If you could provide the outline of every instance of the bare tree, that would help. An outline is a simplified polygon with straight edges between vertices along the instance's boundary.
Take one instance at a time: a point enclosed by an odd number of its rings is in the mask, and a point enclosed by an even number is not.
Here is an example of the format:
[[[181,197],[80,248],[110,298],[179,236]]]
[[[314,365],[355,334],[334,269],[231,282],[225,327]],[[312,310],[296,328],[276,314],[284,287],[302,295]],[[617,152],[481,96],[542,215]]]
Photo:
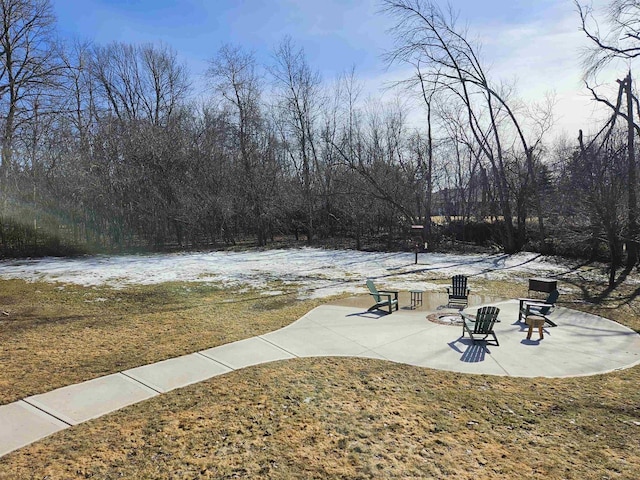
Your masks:
[[[178,62],[176,52],[164,45],[155,46],[150,44],[145,44],[141,46],[121,43],[113,43],[106,46],[96,46],[93,52],[91,64],[92,75],[108,109],[120,120],[147,120],[155,126],[166,126],[180,101],[190,89],[186,67]]]
[[[444,159],[440,161],[440,169],[443,173],[442,177],[446,181],[441,186],[445,194],[449,192],[453,193],[448,200],[453,200],[456,205],[455,213],[463,215],[466,222],[473,210],[477,219],[483,222],[491,213],[494,220],[498,213],[487,209],[489,186],[488,182],[478,182],[477,173],[482,170],[480,159],[481,155],[481,149],[467,125],[464,111],[459,110],[456,104],[443,103],[438,109],[441,130],[445,133],[441,149]],[[480,183],[484,188],[481,203],[477,201],[477,183]],[[450,213],[445,210],[447,215]]]
[[[498,196],[505,224],[505,247],[507,251],[517,251],[524,241],[524,231],[517,232],[513,224],[511,193],[507,176],[507,147],[515,142],[519,144],[519,152],[511,158],[523,157],[528,171],[527,181],[535,181],[534,151],[541,141],[541,133],[530,143],[525,135],[522,124],[508,100],[508,93],[493,86],[486,74],[475,47],[467,40],[464,33],[456,28],[453,12],[446,14],[433,2],[426,0],[385,0],[383,4],[387,13],[395,17],[397,21],[394,30],[397,46],[386,56],[389,62],[401,61],[414,65],[419,73],[419,82],[429,85],[425,92],[435,88],[461,104],[466,111],[468,125],[485,159],[490,163],[498,188]],[[543,212],[538,212],[540,235],[544,239]],[[542,133],[548,128],[545,123]]]
[[[625,146],[624,133],[620,130],[612,132],[599,146],[591,142],[585,146],[581,130],[579,135],[580,151],[570,163],[566,178],[571,178],[572,199],[576,200],[580,208],[580,216],[585,217],[591,230],[591,234],[597,241],[605,243],[608,247],[610,258],[609,287],[612,288],[615,284],[616,269],[620,266],[622,260],[623,240],[625,226],[624,211],[625,203],[620,201],[625,188],[625,169],[620,159],[625,156]]]
[[[90,69],[92,51],[91,44],[87,42],[75,41],[63,51],[62,59],[66,67],[65,88],[67,94],[64,98],[65,104],[65,111],[77,137],[82,151],[87,152],[89,147],[88,143],[91,131],[95,128],[98,119],[95,94],[96,83],[92,77]]]
[[[424,183],[425,213],[425,217],[423,229],[423,240],[430,241],[431,239],[432,196],[433,190],[433,132],[433,108],[435,89],[427,89],[427,85],[422,80],[420,72],[418,68],[417,75],[420,85],[420,89],[426,110],[426,129],[427,127],[426,139],[425,154],[419,154],[420,168],[421,176]]]
[[[287,36],[276,49],[274,56],[275,64],[269,69],[276,85],[281,117],[284,121],[283,130],[284,138],[290,157],[300,173],[302,186],[306,219],[307,241],[311,245],[314,235],[314,208],[313,173],[318,171],[319,154],[317,145],[316,124],[322,100],[320,93],[320,78],[318,73],[313,71],[307,62],[304,52],[301,48],[296,48],[291,39]]]
[[[147,43],[141,47],[139,51],[140,62],[144,73],[141,80],[141,85],[143,108],[154,125],[165,125],[187,94],[190,87],[187,71],[185,65],[178,62],[176,52],[172,49],[165,45],[155,46]]]
[[[601,69],[617,59],[629,60],[640,56],[640,4],[634,0],[611,0],[606,7],[604,16],[607,30],[602,31],[596,20],[592,6],[583,4],[578,0],[574,0],[581,22],[580,28],[592,43],[591,47],[584,52],[583,61],[587,78],[593,78]]]
[[[603,68],[618,59],[629,61],[640,56],[640,3],[632,0],[611,0],[606,9],[606,23],[609,31],[601,31],[594,17],[592,7],[583,5],[579,1],[575,0],[581,23],[581,29],[592,43],[591,48],[586,50],[583,56],[586,86],[591,92],[595,100],[608,106],[613,112],[613,117],[604,128],[610,133],[614,126],[616,116],[622,116],[627,121],[627,175],[628,181],[627,190],[628,204],[627,227],[627,268],[632,268],[640,259],[640,228],[638,224],[637,185],[637,168],[635,154],[635,138],[639,128],[634,119],[633,107],[639,100],[634,96],[631,68],[623,80],[618,80],[619,88],[618,101],[615,106],[605,98],[597,94],[596,89],[589,84]],[[626,102],[625,114],[621,106],[620,97],[624,94]]]
[[[368,223],[379,231],[385,231],[388,245],[393,241],[396,234],[401,233],[400,229],[418,221],[418,212],[413,201],[415,194],[412,189],[416,184],[415,180],[417,171],[416,151],[407,140],[406,116],[400,103],[386,104],[370,100],[365,111],[358,109],[352,97],[352,101],[345,100],[346,112],[339,143],[334,144],[337,153],[346,168],[357,175],[345,175],[349,183],[349,190],[355,193],[349,203],[360,202],[359,208],[354,208],[352,220],[356,225],[358,240],[363,227],[368,225],[363,219],[374,212]],[[363,196],[371,204],[365,209],[361,208]],[[356,92],[347,88],[346,100]]]
[[[55,19],[49,0],[0,0],[0,103],[2,110],[2,125],[0,135],[1,148],[0,179],[0,190],[2,190],[2,214],[4,210],[8,177],[14,161],[14,138],[17,128],[24,122],[28,121],[33,111],[34,99],[49,95],[63,67],[59,60],[54,28]]]
[[[242,188],[256,226],[258,245],[263,246],[267,244],[267,226],[264,198],[261,194],[264,179],[260,177],[260,155],[258,138],[260,134],[263,120],[261,113],[261,79],[257,71],[256,61],[252,54],[244,52],[238,47],[224,45],[210,62],[207,74],[215,91],[220,94],[232,109],[235,117],[235,128],[239,147],[240,161],[242,168],[238,173],[243,176]]]

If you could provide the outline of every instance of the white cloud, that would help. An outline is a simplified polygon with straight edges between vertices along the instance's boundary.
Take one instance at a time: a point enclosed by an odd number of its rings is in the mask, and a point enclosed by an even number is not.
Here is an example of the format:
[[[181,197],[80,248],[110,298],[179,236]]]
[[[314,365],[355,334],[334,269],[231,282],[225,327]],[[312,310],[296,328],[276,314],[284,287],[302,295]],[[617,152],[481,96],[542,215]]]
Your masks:
[[[554,108],[555,125],[549,137],[565,133],[571,138],[577,138],[579,128],[587,133],[597,131],[609,113],[608,109],[594,101],[584,85],[581,51],[590,44],[579,28],[579,17],[572,2],[546,1],[538,4],[535,16],[516,22],[504,20],[475,23],[473,19],[464,19],[465,10],[461,11],[460,26],[466,20],[469,28],[468,39],[479,40],[481,57],[490,78],[495,83],[504,82],[515,85],[515,94],[527,103],[543,102],[546,95],[553,95],[556,102]],[[397,65],[390,70],[368,75],[363,79],[367,91],[374,92],[390,82],[407,78],[413,73],[411,69]],[[616,79],[625,75],[618,64],[603,72],[601,78],[614,85]],[[417,117],[421,116],[419,107],[413,114]],[[485,8],[497,8],[500,6],[488,4]]]

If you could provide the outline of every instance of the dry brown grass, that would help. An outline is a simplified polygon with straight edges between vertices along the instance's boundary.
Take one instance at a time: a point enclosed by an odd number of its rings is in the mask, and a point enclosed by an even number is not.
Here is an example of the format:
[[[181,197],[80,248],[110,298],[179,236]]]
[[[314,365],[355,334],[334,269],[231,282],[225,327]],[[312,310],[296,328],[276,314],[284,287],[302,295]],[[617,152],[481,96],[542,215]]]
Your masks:
[[[179,390],[56,434],[0,460],[0,478],[101,478],[315,478],[319,479],[412,478],[568,478],[573,479],[638,478],[640,471],[638,412],[638,368],[608,375],[562,380],[522,379],[455,374],[373,360],[324,358],[295,360],[249,368]]]
[[[207,285],[187,284],[171,284],[131,287],[124,290],[32,283],[13,280],[0,282],[0,309],[10,314],[0,316],[0,405],[15,400],[100,376],[265,333],[289,324],[320,303],[316,301],[299,302],[291,294],[277,297],[261,296],[258,292],[236,293]]]
[[[42,478],[57,479],[82,478],[249,478],[316,479],[423,478],[640,479],[640,367],[603,375],[565,379],[529,379],[466,375],[363,359],[322,358],[290,360],[248,368],[180,389],[58,433],[0,459],[0,479]],[[85,358],[73,361],[88,375],[97,370],[121,369],[120,356],[131,362],[146,363],[161,355],[140,347],[165,335],[175,341],[180,354],[269,330],[300,316],[315,302],[294,302],[278,298],[251,300],[252,294],[237,296],[238,303],[220,305],[219,299],[230,294],[203,287],[185,291],[182,285],[137,288],[127,292],[96,291],[95,296],[118,295],[121,301],[84,303],[86,289],[33,286],[16,282],[10,319],[23,318],[24,328],[12,328],[12,345],[2,344],[2,361],[13,364],[8,348],[30,367],[39,357],[30,352],[20,353],[20,343],[29,342],[30,348],[60,336],[70,350],[82,348],[85,337],[123,351],[104,360]],[[561,297],[565,305],[606,315],[639,330],[634,287],[621,287],[608,295],[601,286],[585,284],[582,294]],[[474,288],[510,297],[523,296],[523,283],[473,281]],[[73,374],[61,352],[49,367],[49,374],[59,382]],[[30,313],[24,310],[19,293],[31,288],[44,292]],[[34,388],[36,377],[20,386],[20,378],[2,373],[10,382],[8,397],[16,397],[12,381],[23,389]],[[119,343],[117,332],[134,334]],[[170,357],[171,345],[160,347]]]

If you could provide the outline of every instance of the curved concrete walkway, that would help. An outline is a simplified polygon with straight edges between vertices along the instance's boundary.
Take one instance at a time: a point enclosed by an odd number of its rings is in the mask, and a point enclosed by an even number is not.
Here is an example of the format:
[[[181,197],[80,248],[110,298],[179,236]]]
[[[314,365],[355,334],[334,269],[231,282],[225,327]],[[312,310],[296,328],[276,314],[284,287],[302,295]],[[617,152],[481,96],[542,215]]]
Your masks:
[[[526,327],[518,322],[518,301],[491,302],[500,308],[499,323],[494,327],[501,346],[474,344],[467,338],[461,338],[461,326],[436,324],[426,319],[428,311],[433,311],[433,304],[418,310],[402,309],[390,316],[367,312],[358,303],[320,306],[285,328],[263,335],[110,375],[31,397],[0,407],[0,456],[63,429],[168,391],[238,369],[262,363],[298,357],[329,356],[351,356],[381,359],[418,366],[466,373],[531,377],[560,377],[596,374],[629,367],[640,363],[640,335],[625,327],[600,317],[558,307],[551,316],[559,327],[545,329],[545,338],[539,342],[535,331],[531,341],[526,340]]]

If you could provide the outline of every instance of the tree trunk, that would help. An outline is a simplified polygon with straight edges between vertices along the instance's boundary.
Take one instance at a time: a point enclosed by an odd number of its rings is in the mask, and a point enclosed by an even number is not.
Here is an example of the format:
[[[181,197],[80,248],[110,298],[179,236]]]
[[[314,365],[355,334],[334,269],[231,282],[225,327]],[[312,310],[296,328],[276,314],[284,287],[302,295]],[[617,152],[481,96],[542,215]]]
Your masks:
[[[430,243],[431,239],[432,195],[432,190],[433,152],[432,138],[431,115],[431,105],[429,101],[427,104],[428,108],[427,117],[427,166],[426,177],[425,208],[425,215],[423,231],[423,240]]]
[[[621,246],[617,239],[616,239],[614,235],[610,235],[609,241],[610,257],[610,266],[608,286],[609,288],[613,288],[615,285],[616,270],[621,263]]]
[[[628,155],[628,229],[627,252],[627,268],[632,268],[638,261],[638,243],[637,238],[638,234],[637,213],[636,182],[636,167],[634,137],[633,106],[632,83],[631,72],[629,72],[625,81],[627,109],[628,133],[627,131]]]
[[[1,197],[0,202],[0,216],[6,217],[9,185],[9,176],[12,164],[13,142],[14,125],[16,102],[13,88],[11,89],[10,102],[8,113],[5,119],[5,124],[2,136],[2,161],[1,166],[2,168],[0,182]]]
[[[542,207],[540,186],[538,184],[533,163],[533,152],[530,147],[526,152],[528,173],[531,178],[532,188],[538,220],[538,227],[540,239],[540,245],[542,253],[546,253],[547,249],[546,244],[546,233],[544,225],[544,217]]]

